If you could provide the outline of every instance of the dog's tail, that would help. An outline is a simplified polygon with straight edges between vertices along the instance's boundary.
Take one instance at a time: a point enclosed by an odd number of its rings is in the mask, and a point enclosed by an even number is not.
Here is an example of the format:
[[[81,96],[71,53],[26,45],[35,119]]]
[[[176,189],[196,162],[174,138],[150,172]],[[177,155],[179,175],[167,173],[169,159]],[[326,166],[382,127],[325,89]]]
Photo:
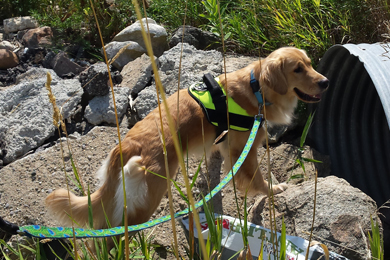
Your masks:
[[[94,228],[105,228],[108,226],[106,222],[106,215],[111,226],[117,226],[121,224],[123,213],[123,192],[121,172],[120,161],[117,157],[116,147],[107,158],[98,172],[99,177],[102,178],[102,186],[95,192],[90,195],[90,201],[92,209],[93,225]],[[89,222],[89,207],[88,196],[82,196],[80,197],[65,189],[58,189],[51,193],[46,199],[46,205],[48,209],[62,225],[69,225],[73,222],[78,226],[87,227]],[[131,194],[127,194],[128,207],[129,211],[139,205],[145,204],[147,185],[145,179],[145,172],[140,165],[142,158],[139,156],[131,156],[131,154],[127,154],[123,158],[126,163],[124,170],[126,187],[130,186],[128,190],[134,190]],[[141,193],[145,195],[137,198],[131,198],[139,189],[143,189]]]

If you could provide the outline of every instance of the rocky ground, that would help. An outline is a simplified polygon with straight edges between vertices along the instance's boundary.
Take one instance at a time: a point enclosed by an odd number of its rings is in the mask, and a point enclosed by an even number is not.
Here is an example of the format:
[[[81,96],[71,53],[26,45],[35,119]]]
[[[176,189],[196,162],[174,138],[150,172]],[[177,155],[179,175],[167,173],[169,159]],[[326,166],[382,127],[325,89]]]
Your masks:
[[[83,183],[93,191],[98,187],[94,174],[108,153],[118,142],[113,106],[108,85],[108,74],[105,65],[88,59],[70,59],[63,53],[53,54],[47,46],[24,49],[23,42],[19,42],[21,49],[17,52],[20,63],[12,68],[0,70],[0,182],[0,201],[1,217],[20,226],[31,224],[54,226],[58,224],[45,208],[44,199],[54,189],[67,187],[65,173],[72,177],[72,168],[66,141],[68,141]],[[317,197],[317,219],[314,226],[315,239],[327,245],[330,250],[342,254],[350,259],[368,259],[367,238],[370,222],[370,215],[376,213],[376,203],[370,198],[341,179],[330,177],[330,163],[328,158],[307,147],[303,156],[323,161],[320,165],[306,164],[306,179],[288,180],[292,176],[304,173],[295,161],[298,150],[296,144],[301,133],[299,129],[271,129],[270,168],[276,182],[289,182],[289,188],[275,198],[278,226],[283,215],[287,225],[288,234],[308,238],[312,218],[314,189],[313,177],[316,170],[320,176]],[[122,138],[134,123],[141,119],[156,106],[155,84],[149,57],[141,54],[136,57],[120,59],[112,69],[120,121],[120,130]],[[186,44],[183,48],[182,72],[179,87],[184,88],[192,82],[199,81],[205,72],[210,72],[216,75],[223,73],[223,55],[217,51],[203,51]],[[177,88],[181,45],[159,48],[161,53],[158,58],[159,74],[168,95],[173,94]],[[197,199],[208,192],[208,179],[211,188],[215,187],[225,175],[221,173],[223,161],[216,153],[201,168],[201,173],[192,192]],[[52,88],[64,115],[69,137],[60,139],[59,133],[52,123],[52,108],[47,98],[44,86],[47,71],[53,75]],[[153,243],[163,246],[156,252],[161,259],[174,259],[171,251],[173,240],[171,222],[146,231],[153,234]],[[257,196],[248,200],[249,221],[269,228],[266,196]],[[237,217],[236,205],[232,186],[228,186],[212,200],[216,213]],[[229,55],[226,59],[226,72],[241,68],[258,58]],[[187,243],[182,229],[176,220],[180,253],[184,256]],[[169,214],[168,200],[165,196],[153,217],[157,218]],[[173,188],[175,211],[187,208],[178,192]],[[199,164],[199,158],[190,158],[188,167],[190,176],[194,174]],[[264,174],[268,171],[267,156],[259,166]],[[141,50],[142,44],[133,45],[129,55],[134,54],[134,49]],[[121,46],[127,41],[122,38],[126,33],[122,33],[117,39]],[[259,161],[264,157],[265,147],[258,151]],[[25,240],[20,237],[13,237],[10,243]],[[184,183],[180,171],[177,176],[178,183]],[[70,188],[79,193],[73,183],[69,181]],[[239,196],[237,204],[242,205],[243,201]]]

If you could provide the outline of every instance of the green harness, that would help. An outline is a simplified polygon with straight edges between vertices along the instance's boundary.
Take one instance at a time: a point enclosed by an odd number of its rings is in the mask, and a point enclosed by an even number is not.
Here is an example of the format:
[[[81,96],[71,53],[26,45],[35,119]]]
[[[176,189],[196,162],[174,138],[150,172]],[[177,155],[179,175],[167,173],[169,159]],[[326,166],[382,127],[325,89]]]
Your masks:
[[[228,109],[226,102],[226,94],[224,89],[218,78],[214,78],[209,74],[205,74],[203,78],[203,82],[199,82],[192,85],[188,88],[189,93],[201,106],[209,122],[218,127],[219,132],[217,136],[224,131],[230,129],[238,131],[248,131],[252,128],[254,121],[254,116],[248,114],[246,110],[236,103],[232,97],[228,96]],[[227,126],[227,117],[226,108],[229,112],[229,129]]]

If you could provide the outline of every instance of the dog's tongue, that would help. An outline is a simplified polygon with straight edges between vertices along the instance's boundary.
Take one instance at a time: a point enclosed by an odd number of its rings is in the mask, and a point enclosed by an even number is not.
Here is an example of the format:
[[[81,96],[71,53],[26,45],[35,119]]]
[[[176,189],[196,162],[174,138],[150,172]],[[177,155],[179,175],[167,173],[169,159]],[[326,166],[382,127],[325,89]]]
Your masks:
[[[322,93],[312,96],[319,99],[321,99],[322,95]]]

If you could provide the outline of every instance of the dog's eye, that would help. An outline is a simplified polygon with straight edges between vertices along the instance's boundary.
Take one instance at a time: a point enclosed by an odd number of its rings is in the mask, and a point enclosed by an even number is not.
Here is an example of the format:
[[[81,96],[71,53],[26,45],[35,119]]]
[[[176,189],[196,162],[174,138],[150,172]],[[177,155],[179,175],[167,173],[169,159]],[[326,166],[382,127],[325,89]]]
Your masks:
[[[301,66],[300,65],[293,71],[296,73],[301,73],[303,70]]]

